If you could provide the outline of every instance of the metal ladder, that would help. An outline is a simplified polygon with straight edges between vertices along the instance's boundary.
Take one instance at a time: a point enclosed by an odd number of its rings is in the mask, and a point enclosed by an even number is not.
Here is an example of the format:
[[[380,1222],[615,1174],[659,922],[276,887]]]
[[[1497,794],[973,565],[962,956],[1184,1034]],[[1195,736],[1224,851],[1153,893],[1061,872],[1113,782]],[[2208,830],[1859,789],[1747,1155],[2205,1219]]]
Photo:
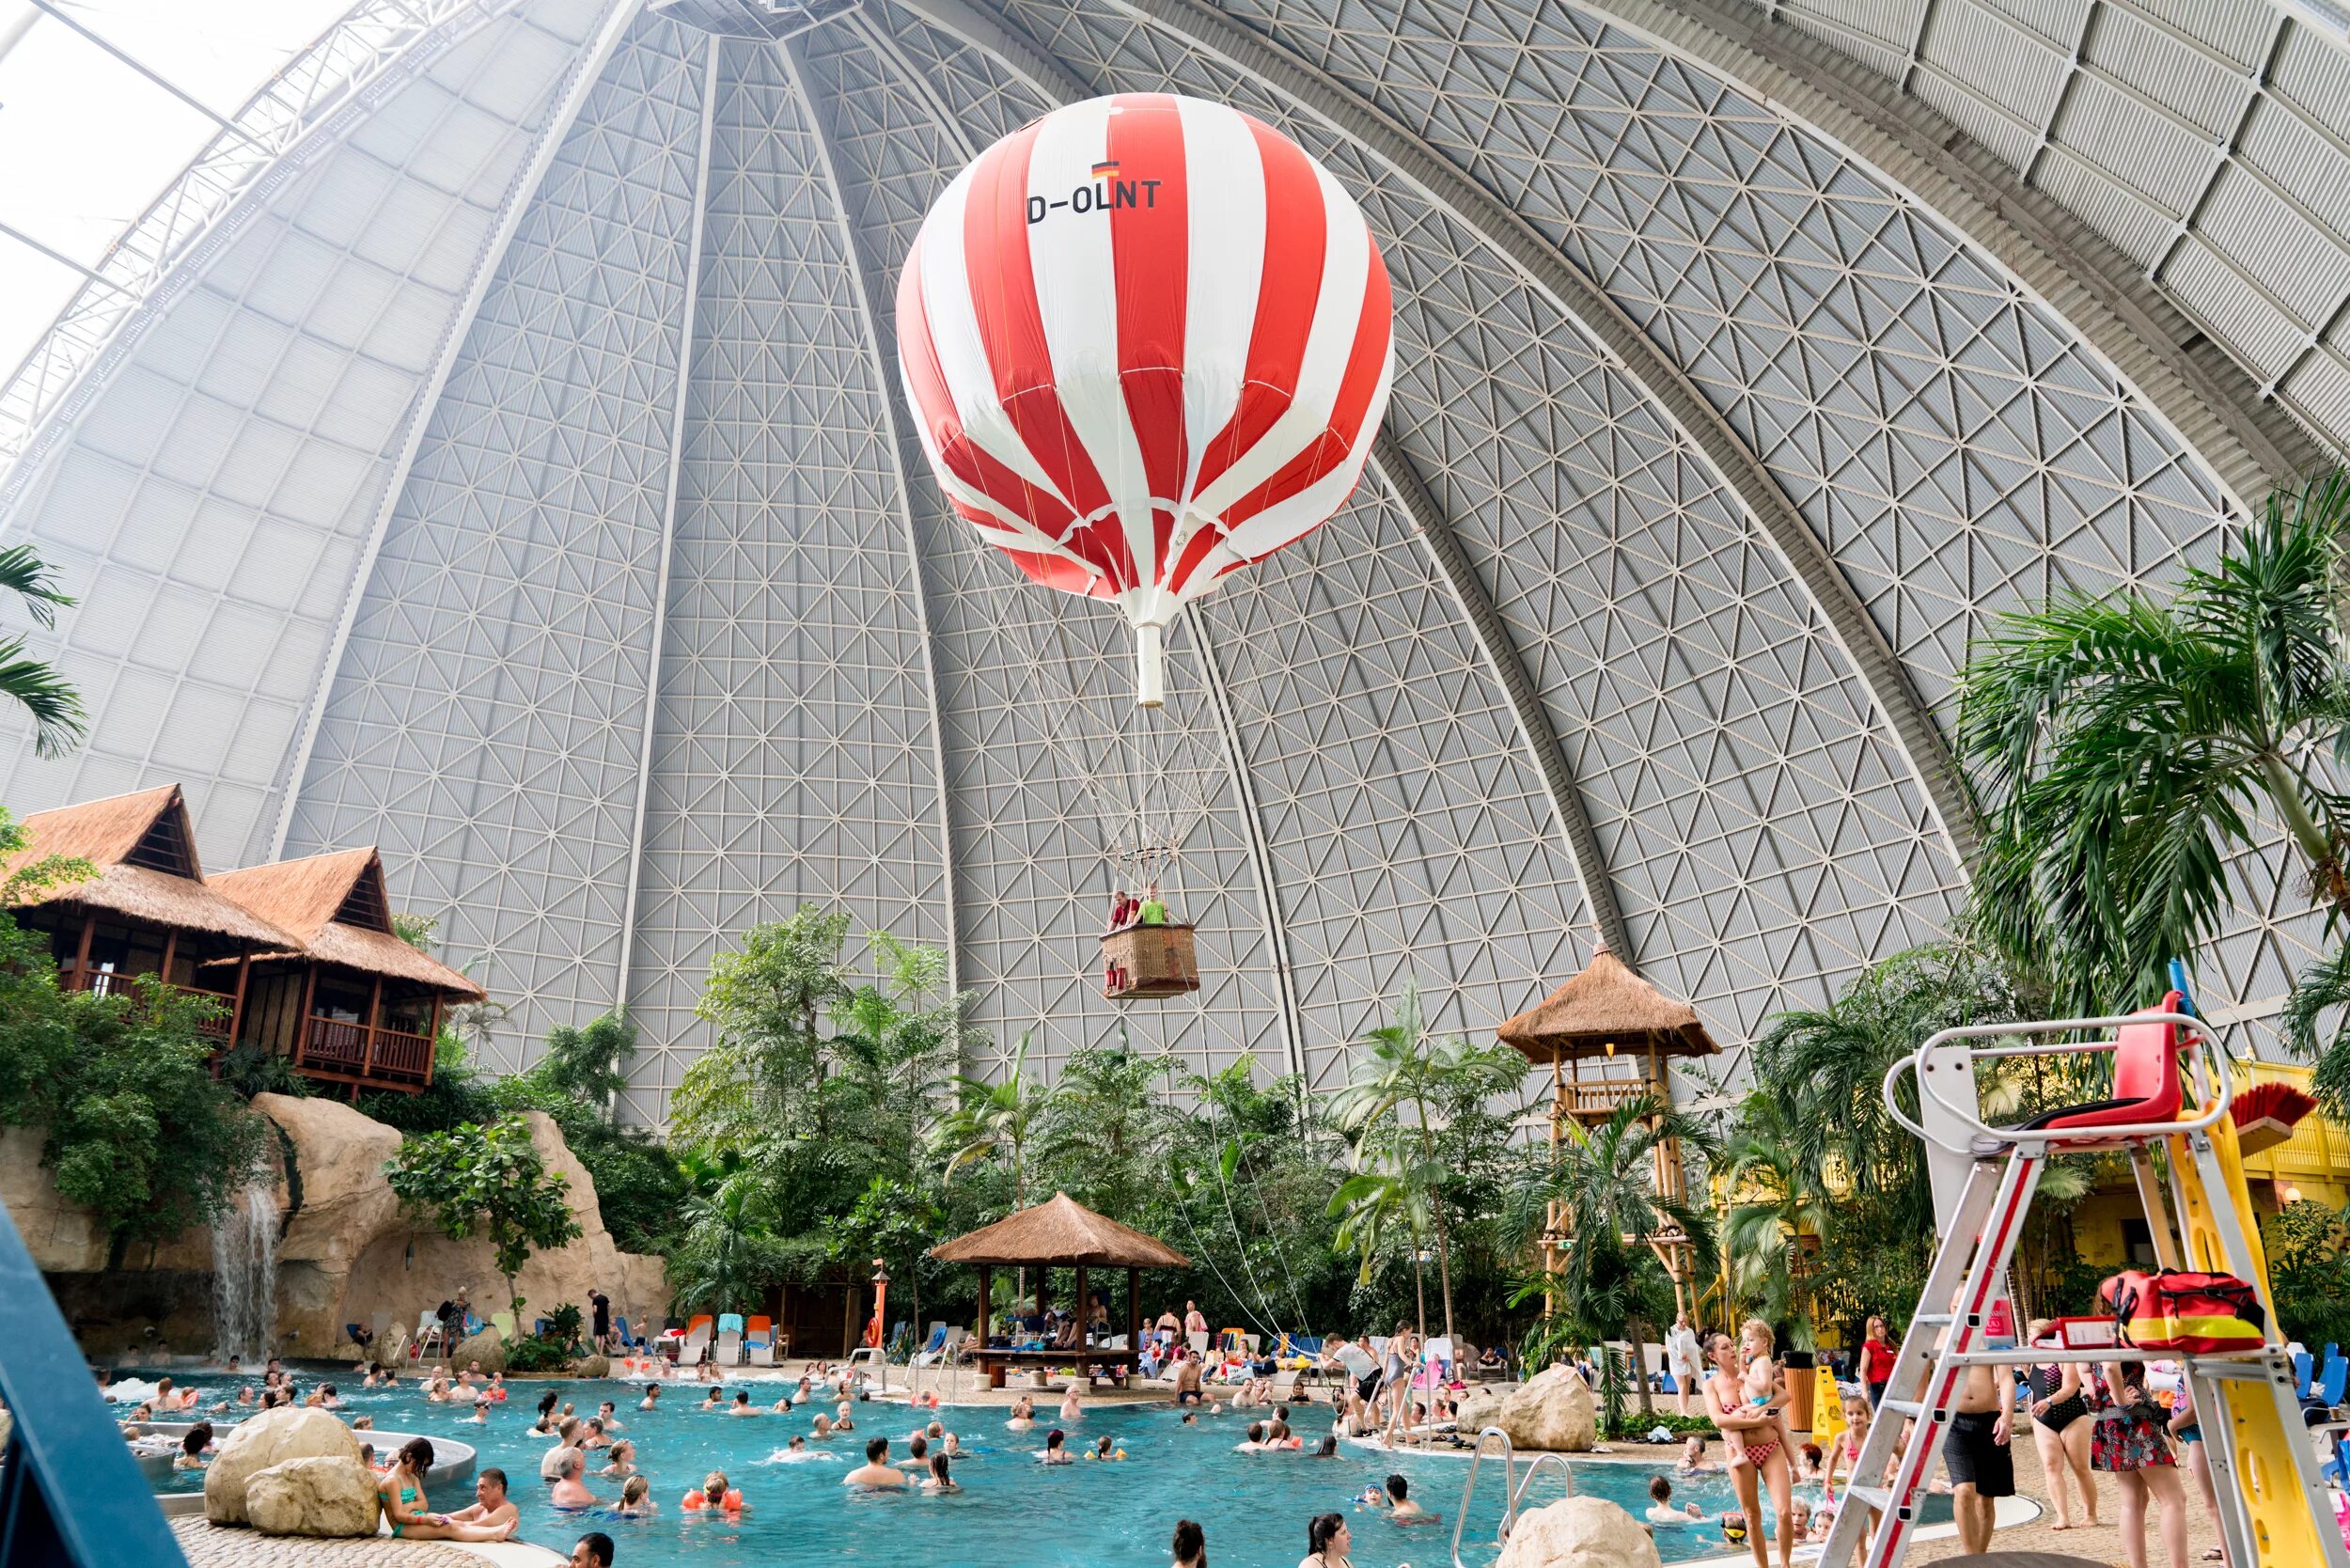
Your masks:
[[[1821,1568],[1844,1568],[1867,1533],[1866,1568],[1895,1568],[1904,1560],[1960,1388],[1972,1367],[2142,1359],[2126,1348],[2078,1350],[1991,1349],[1985,1329],[2052,1144],[2126,1147],[2163,1267],[2182,1267],[2169,1215],[2186,1213],[2188,1195],[2177,1162],[2182,1149],[2193,1165],[2221,1260],[2212,1262],[2247,1279],[2263,1278],[2235,1215],[2209,1129],[2227,1115],[2232,1088],[2209,1029],[2189,1015],[2161,1014],[1969,1027],[1938,1033],[1888,1074],[1886,1096],[1897,1120],[1923,1139],[1929,1135],[1895,1104],[1894,1082],[1905,1069],[1918,1071],[1921,1101],[1943,1101],[1930,1070],[1948,1083],[1952,1063],[1931,1055],[1968,1037],[2068,1032],[2147,1022],[2179,1025],[2204,1045],[2217,1109],[2182,1121],[2067,1134],[1986,1127],[1970,1112],[1942,1102],[1924,1118],[1972,1129],[1965,1152],[1972,1162],[1853,1473],[1855,1478],[1821,1553]],[[2271,1329],[2271,1342],[2256,1353],[2165,1356],[2182,1364],[2209,1448],[2223,1537],[2236,1568],[2350,1568],[2302,1430],[2291,1363]],[[2238,1400],[2266,1402],[2286,1434],[2284,1462],[2296,1473],[2281,1474],[2275,1451],[2256,1453],[2248,1466],[2239,1449]],[[2289,1544],[2274,1538],[2260,1515],[2280,1507],[2305,1510],[2319,1528]],[[2110,1050],[2110,1043],[1987,1049],[1959,1054],[1956,1065],[1970,1073],[1973,1058]],[[2171,1203],[2168,1209],[2148,1149],[2171,1139]],[[2248,1475],[2269,1488],[2258,1508],[2240,1479]],[[2013,1410],[2013,1388],[2001,1374],[1998,1408]],[[1915,1422],[1915,1438],[1896,1452],[1905,1421]],[[1880,1478],[1893,1466],[1890,1485],[1863,1484],[1858,1478]]]
[[[1563,1454],[1548,1451],[1534,1453],[1523,1474],[1512,1481],[1512,1472],[1514,1463],[1514,1446],[1505,1431],[1489,1425],[1480,1431],[1473,1450],[1453,1531],[1450,1550],[1452,1568],[1467,1568],[1461,1556],[1461,1541],[1482,1461],[1486,1457],[1488,1439],[1499,1440],[1504,1500],[1503,1519],[1496,1534],[1496,1546],[1506,1545],[1524,1497],[1537,1474],[1546,1463],[1555,1466],[1561,1477],[1567,1497],[1575,1494],[1573,1471]]]

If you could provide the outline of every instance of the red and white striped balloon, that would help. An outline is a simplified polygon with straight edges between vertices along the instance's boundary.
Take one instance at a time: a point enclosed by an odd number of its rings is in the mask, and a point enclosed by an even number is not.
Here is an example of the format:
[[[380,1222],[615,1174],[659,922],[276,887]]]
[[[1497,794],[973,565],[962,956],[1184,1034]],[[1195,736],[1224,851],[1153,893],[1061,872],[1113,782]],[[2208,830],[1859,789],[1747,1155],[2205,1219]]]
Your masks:
[[[903,272],[897,303],[899,364],[925,451],[955,511],[1039,583],[1119,604],[1137,632],[1140,703],[1160,703],[1160,634],[1177,610],[1230,572],[1303,536],[1333,514],[1354,490],[1383,413],[1392,376],[1391,298],[1385,263],[1355,201],[1312,158],[1280,133],[1230,107],[1171,94],[1123,94],[1066,106],[996,143],[953,181],[928,214]]]

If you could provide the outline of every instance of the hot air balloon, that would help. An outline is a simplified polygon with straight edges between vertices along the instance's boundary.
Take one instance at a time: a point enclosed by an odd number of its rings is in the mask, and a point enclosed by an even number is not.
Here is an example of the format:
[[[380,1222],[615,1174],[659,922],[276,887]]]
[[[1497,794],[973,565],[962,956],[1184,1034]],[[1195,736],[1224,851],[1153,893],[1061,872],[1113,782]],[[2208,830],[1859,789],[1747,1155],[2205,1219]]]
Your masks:
[[[1233,572],[1302,537],[1335,513],[1355,488],[1383,413],[1392,376],[1391,293],[1384,261],[1355,202],[1323,167],[1277,130],[1228,106],[1169,94],[1121,94],[1065,106],[994,144],[948,186],[927,215],[903,271],[897,303],[899,367],[922,446],[954,511],[1036,581],[1070,593],[1115,602],[1136,632],[1138,705],[1164,703],[1163,634],[1177,611]]]

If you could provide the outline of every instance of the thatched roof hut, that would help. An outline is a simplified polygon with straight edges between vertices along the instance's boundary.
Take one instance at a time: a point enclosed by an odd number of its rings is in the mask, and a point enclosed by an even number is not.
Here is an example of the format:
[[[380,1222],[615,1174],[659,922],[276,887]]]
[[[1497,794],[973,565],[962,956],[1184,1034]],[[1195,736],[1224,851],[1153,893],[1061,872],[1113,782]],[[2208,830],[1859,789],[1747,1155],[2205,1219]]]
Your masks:
[[[295,944],[287,932],[206,884],[197,859],[193,830],[180,786],[176,784],[32,814],[23,822],[28,847],[0,866],[0,875],[53,855],[86,859],[97,869],[97,875],[29,890],[16,901],[16,907],[75,906],[176,930],[200,933],[274,949]]]
[[[368,974],[406,981],[458,997],[478,1000],[485,994],[475,981],[400,939],[394,932],[379,852],[367,847],[229,871],[212,879],[212,886],[242,906],[289,933],[303,955]]]
[[[1531,1062],[1546,1065],[1616,1054],[1692,1057],[1718,1054],[1719,1048],[1689,1004],[1668,998],[1614,956],[1602,942],[1588,965],[1534,1008],[1504,1022],[1496,1031],[1500,1040],[1527,1056]]]
[[[1073,1266],[1135,1268],[1188,1268],[1191,1262],[1185,1256],[1154,1238],[1084,1207],[1059,1191],[1053,1199],[932,1248],[930,1255],[943,1262],[1013,1267]]]

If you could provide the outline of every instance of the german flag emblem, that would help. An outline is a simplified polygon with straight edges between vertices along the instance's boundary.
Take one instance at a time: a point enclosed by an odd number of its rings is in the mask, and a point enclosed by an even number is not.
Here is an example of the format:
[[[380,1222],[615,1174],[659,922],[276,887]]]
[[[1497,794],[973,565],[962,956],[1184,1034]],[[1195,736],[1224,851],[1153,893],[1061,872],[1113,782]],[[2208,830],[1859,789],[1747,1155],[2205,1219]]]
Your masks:
[[[1097,179],[1113,175],[1120,169],[1120,163],[1115,160],[1095,163],[1091,167],[1091,175]]]

